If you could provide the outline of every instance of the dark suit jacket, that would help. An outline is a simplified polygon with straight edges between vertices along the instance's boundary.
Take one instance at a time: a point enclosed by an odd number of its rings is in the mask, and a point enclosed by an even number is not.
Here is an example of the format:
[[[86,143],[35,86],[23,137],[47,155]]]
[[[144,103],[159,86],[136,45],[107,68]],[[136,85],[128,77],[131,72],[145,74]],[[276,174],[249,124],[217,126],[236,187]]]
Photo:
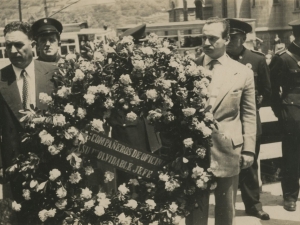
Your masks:
[[[22,126],[19,120],[23,115],[18,111],[22,109],[22,104],[19,92],[16,81],[16,76],[13,69],[12,65],[9,65],[0,70],[0,134],[2,137],[1,143],[0,165],[0,169],[2,166],[4,170],[11,165],[13,159],[20,151],[20,131],[22,131]],[[47,107],[46,105],[40,103],[38,99],[39,93],[43,92],[50,94],[52,91],[54,86],[51,80],[52,76],[57,69],[57,67],[48,63],[42,62],[35,60],[34,62],[35,72],[36,94],[36,105],[39,109],[43,109]]]

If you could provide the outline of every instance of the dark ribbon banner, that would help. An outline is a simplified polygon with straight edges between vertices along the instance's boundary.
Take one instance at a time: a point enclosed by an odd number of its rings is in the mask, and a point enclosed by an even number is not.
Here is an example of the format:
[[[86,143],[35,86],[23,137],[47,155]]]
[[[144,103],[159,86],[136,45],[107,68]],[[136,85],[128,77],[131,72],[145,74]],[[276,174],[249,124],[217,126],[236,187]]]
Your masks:
[[[93,155],[100,161],[111,165],[126,172],[139,176],[146,178],[150,178],[160,170],[166,163],[163,159],[156,155],[146,151],[142,150],[138,150],[129,146],[128,144],[121,143],[118,141],[108,137],[102,134],[90,131],[87,142],[79,147],[77,151],[82,154]]]

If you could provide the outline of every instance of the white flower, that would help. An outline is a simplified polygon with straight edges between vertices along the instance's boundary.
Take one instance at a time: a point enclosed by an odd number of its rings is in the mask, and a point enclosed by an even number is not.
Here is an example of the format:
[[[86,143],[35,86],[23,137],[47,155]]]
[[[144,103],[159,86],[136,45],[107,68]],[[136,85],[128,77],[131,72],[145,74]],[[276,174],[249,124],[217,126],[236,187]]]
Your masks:
[[[159,225],[158,222],[159,221],[155,221],[151,223],[148,224],[151,225]]]
[[[55,203],[55,204],[57,208],[61,210],[65,209],[65,208],[67,204],[67,199],[61,199],[59,200]]]
[[[94,205],[95,204],[95,200],[90,200],[84,203],[84,209],[87,210],[91,209]]]
[[[170,192],[174,191],[176,188],[180,186],[180,185],[177,180],[173,179],[171,179],[166,182],[165,183],[165,189]]]
[[[41,92],[40,94],[39,92],[39,99],[41,103],[46,104],[50,104],[52,101],[52,97],[45,93]]]
[[[72,173],[69,178],[69,181],[73,184],[80,183],[78,182],[82,179],[80,173],[76,172],[74,173]]]
[[[201,157],[200,158],[204,159],[203,158],[205,157],[206,153],[206,149],[204,148],[198,148],[196,151],[197,155]]]
[[[97,87],[95,86],[89,86],[87,92],[87,94],[91,94],[95,95],[97,92]]]
[[[210,187],[210,190],[214,190],[217,186],[217,183],[215,182],[213,182]]]
[[[90,105],[94,103],[95,99],[95,95],[93,94],[86,94],[83,96],[86,101],[86,103]]]
[[[105,199],[106,197],[106,193],[99,192],[97,195],[98,199],[99,202],[99,199]]]
[[[167,54],[167,55],[171,53],[170,49],[165,47],[166,48],[160,48],[159,51],[160,52]]]
[[[189,161],[187,158],[183,157],[183,163],[188,163]]]
[[[83,70],[77,69],[76,68],[74,79],[73,77],[73,81],[80,81],[84,79],[85,75],[82,71]]]
[[[97,93],[101,93],[107,95],[109,92],[109,90],[105,85],[101,84],[102,85],[98,85],[97,88]]]
[[[173,203],[169,206],[169,210],[173,213],[175,213],[177,211],[178,207],[178,206],[175,202],[171,202]]]
[[[153,51],[151,47],[143,47],[139,49],[143,52],[143,54],[149,55],[153,55]]]
[[[69,127],[65,135],[66,139],[71,139],[78,135],[79,132],[77,128],[73,126],[72,126],[70,127]]]
[[[197,166],[195,167],[194,167],[192,171],[193,173],[191,177],[194,178],[196,178],[202,176],[202,175],[204,172],[204,168]]]
[[[174,60],[170,60],[169,65],[171,67],[178,68],[179,67],[179,63]]]
[[[47,216],[50,217],[54,217],[56,213],[56,209],[51,209],[47,211]]]
[[[127,74],[125,75],[121,75],[119,79],[120,82],[124,85],[128,85],[132,83],[132,82],[129,75]]]
[[[159,178],[160,180],[165,182],[169,180],[170,176],[166,174],[160,173]]]
[[[100,62],[101,62],[105,59],[102,53],[98,51],[95,51],[94,54],[94,60]]]
[[[44,130],[40,132],[39,135],[41,139],[41,143],[45,145],[49,145],[48,146],[52,145],[52,144],[54,141],[54,137],[46,131]]]
[[[58,198],[64,198],[67,194],[67,190],[63,187],[61,187],[57,189],[56,194]]]
[[[61,174],[61,172],[57,169],[53,169],[49,172],[50,176],[49,179],[52,181],[56,180]]]
[[[111,203],[110,199],[106,198],[102,198],[101,200],[100,198],[96,200],[99,202],[99,206],[101,206],[105,208],[108,208]]]
[[[106,171],[104,175],[105,179],[104,182],[107,183],[113,180],[114,178],[114,173],[109,171]]]
[[[38,181],[36,180],[32,180],[30,183],[30,188],[33,188],[37,186],[38,185]]]
[[[138,186],[139,184],[138,180],[136,179],[130,179],[128,183],[128,184],[132,184],[134,186]]]
[[[71,115],[73,114],[75,110],[73,105],[72,105],[68,103],[65,107],[64,109],[64,113],[65,112]]]
[[[47,210],[43,209],[45,210],[40,211],[38,214],[39,217],[42,222],[46,221],[48,217],[47,214]]]
[[[197,187],[201,189],[206,189],[207,187],[207,183],[202,180],[203,179],[198,179],[196,182]]]
[[[126,118],[126,120],[130,122],[134,122],[137,118],[137,115],[133,112],[129,112],[131,113],[127,113]]]
[[[118,191],[123,195],[127,194],[129,191],[129,190],[126,186],[124,182],[123,184],[118,187]]]
[[[53,125],[56,126],[64,126],[66,123],[65,118],[66,117],[61,114],[57,114],[53,116]]]
[[[23,196],[25,200],[30,200],[31,199],[30,194],[30,190],[28,189],[23,189],[23,193],[22,196]]]
[[[127,218],[123,212],[122,215],[121,213],[118,217],[119,221],[119,224],[124,225],[130,225],[132,220],[132,219],[129,215]]]
[[[19,204],[15,201],[13,201],[12,204],[12,209],[15,211],[20,211],[21,209],[21,204]]]
[[[85,189],[81,189],[82,191],[82,193],[80,195],[81,198],[90,199],[92,196],[92,191],[88,188],[86,187]]]
[[[145,64],[143,60],[132,60],[132,63],[133,65],[136,70],[144,70],[145,68]]]
[[[67,161],[70,161],[70,165],[77,169],[79,169],[81,165],[82,160],[81,158],[76,155],[78,154],[72,153],[67,156]]]
[[[68,88],[64,86],[63,86],[57,91],[57,95],[62,98],[67,98],[67,96],[71,94],[71,88]]]
[[[94,213],[98,216],[103,216],[101,215],[105,214],[105,210],[103,206],[96,206],[95,209]]]
[[[99,119],[93,119],[93,121],[91,123],[93,129],[99,132],[103,132],[104,130],[103,125],[103,121]]]
[[[148,113],[147,119],[151,121],[152,120],[157,120],[161,118],[162,116],[161,110],[159,109],[155,109],[157,110],[150,110]]]
[[[77,116],[81,119],[83,119],[86,115],[86,109],[82,108],[79,107],[77,110]]]
[[[193,144],[193,142],[192,138],[186,138],[188,139],[184,139],[183,142],[185,147],[187,148],[191,148]]]
[[[156,205],[155,201],[151,199],[149,199],[145,201],[149,210],[151,210],[155,209]]]
[[[110,109],[114,108],[114,101],[112,99],[108,98],[104,103],[104,107],[108,108],[106,109]]]
[[[182,109],[182,111],[185,117],[187,117],[191,116],[195,114],[196,110],[195,108],[185,108],[187,109]]]
[[[132,199],[128,200],[128,203],[123,205],[127,207],[128,207],[132,209],[136,209],[136,208],[138,205],[137,201]]]
[[[212,134],[212,130],[206,126],[202,129],[202,131],[204,138],[205,138],[211,135]]]
[[[149,89],[151,90],[147,90],[146,93],[147,98],[152,100],[156,100],[158,96],[158,94],[156,90],[154,89]]]
[[[92,175],[90,174],[94,173],[94,169],[92,168],[94,167],[89,166],[85,167],[85,174],[88,175]]]

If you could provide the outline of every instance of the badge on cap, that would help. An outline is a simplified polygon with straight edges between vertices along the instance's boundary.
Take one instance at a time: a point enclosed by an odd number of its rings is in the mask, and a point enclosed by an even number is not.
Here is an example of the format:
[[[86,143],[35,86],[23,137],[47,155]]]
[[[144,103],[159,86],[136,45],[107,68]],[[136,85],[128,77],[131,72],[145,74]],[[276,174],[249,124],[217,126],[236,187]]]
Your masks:
[[[44,23],[47,23],[47,19],[44,19]]]
[[[300,68],[300,61],[298,61],[297,64]]]
[[[247,63],[246,66],[247,67],[250,69],[252,69],[252,65],[249,63]]]

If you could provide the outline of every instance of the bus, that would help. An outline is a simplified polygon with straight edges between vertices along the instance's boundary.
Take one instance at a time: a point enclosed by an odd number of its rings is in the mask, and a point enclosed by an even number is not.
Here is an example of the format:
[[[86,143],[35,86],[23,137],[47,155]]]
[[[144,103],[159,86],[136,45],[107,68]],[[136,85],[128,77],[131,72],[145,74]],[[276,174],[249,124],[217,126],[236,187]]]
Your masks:
[[[192,21],[176,22],[154,23],[150,23],[146,25],[145,35],[149,35],[150,33],[154,33],[161,38],[168,38],[171,42],[175,43],[178,49],[181,54],[185,51],[189,51],[190,53],[194,53],[197,48],[201,46],[202,42],[201,35],[201,31],[206,21],[204,20],[196,20]],[[256,38],[255,29],[255,19],[237,18],[244,21],[248,23],[253,27],[252,32],[247,35],[247,39],[245,44],[247,48],[253,48],[253,45]],[[130,24],[130,25],[119,27],[116,30],[117,35],[119,36],[128,29],[133,28],[138,26],[138,24]]]

